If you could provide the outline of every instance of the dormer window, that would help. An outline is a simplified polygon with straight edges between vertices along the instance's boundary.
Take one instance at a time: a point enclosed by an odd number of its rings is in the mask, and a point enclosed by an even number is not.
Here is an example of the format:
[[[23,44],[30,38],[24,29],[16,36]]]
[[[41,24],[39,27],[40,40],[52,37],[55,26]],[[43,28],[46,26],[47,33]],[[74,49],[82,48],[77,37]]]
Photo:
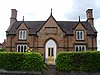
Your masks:
[[[76,40],[84,40],[84,31],[76,31]]]
[[[22,40],[26,40],[26,33],[27,35],[26,30],[20,30],[19,33],[19,39]]]

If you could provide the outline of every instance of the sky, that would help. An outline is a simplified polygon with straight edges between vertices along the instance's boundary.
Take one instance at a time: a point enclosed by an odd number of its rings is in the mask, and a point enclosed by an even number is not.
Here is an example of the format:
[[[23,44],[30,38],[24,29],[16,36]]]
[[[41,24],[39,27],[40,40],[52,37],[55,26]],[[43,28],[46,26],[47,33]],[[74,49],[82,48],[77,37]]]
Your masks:
[[[89,9],[93,9],[94,25],[97,31],[98,31],[98,35],[97,40],[98,50],[100,50],[100,36],[99,38],[100,34],[100,0],[0,0],[0,10],[1,8],[0,13],[0,43],[2,43],[6,37],[6,32],[5,32],[9,26],[10,25],[11,9],[16,9],[18,11],[17,14],[17,19],[18,21],[22,21],[23,20],[23,16],[24,16],[24,20],[27,21],[34,21],[41,20],[46,21],[50,15],[51,11],[51,7],[52,9],[52,13],[54,17],[57,21],[61,20],[62,22],[62,20],[67,21],[74,21],[72,20],[78,21],[79,15],[81,19],[82,22],[84,20],[85,21],[87,20],[86,15],[86,10]]]

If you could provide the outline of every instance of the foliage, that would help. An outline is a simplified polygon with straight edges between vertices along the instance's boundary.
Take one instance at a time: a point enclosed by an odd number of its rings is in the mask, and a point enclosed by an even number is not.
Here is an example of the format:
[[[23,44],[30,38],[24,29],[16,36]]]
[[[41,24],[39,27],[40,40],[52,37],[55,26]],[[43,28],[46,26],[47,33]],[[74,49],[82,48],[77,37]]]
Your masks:
[[[11,70],[16,71],[14,70],[19,71],[42,71],[43,65],[43,59],[40,53],[34,53],[36,52],[32,53],[24,53],[10,52],[9,53],[5,52],[0,52],[0,68],[8,70]]]
[[[0,48],[0,52],[3,52],[7,50],[3,48]]]
[[[59,52],[57,55],[56,63],[56,67],[58,71],[64,71],[68,72],[73,71],[78,71],[93,72],[100,72],[100,52],[94,51],[86,52],[88,51],[84,52]]]
[[[32,48],[27,47],[25,51],[28,52],[34,52],[34,49]]]

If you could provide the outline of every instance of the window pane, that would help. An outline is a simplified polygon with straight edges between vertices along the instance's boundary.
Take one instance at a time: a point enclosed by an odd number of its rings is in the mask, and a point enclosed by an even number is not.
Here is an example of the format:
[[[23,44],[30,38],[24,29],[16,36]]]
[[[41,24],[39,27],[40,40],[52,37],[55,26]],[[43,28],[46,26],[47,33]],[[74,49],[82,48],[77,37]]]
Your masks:
[[[26,52],[26,46],[24,46],[24,52]]]
[[[84,40],[84,31],[82,31],[82,40]]]
[[[50,56],[50,48],[48,48],[48,56]]]
[[[19,45],[17,51],[20,52],[20,47]]]
[[[78,31],[76,31],[76,39],[80,38],[78,36]]]
[[[79,46],[79,51],[81,51],[81,46]]]
[[[80,36],[79,31],[76,31],[76,39],[79,40]]]
[[[78,35],[77,36],[78,38],[76,39],[80,39],[80,32],[77,32]]]
[[[25,39],[25,31],[23,31],[23,39]]]
[[[19,39],[23,38],[22,37],[22,31],[19,31]]]
[[[82,51],[86,50],[85,49],[83,45],[82,47]]]
[[[74,50],[78,51],[78,46],[75,46],[76,49]]]
[[[53,52],[54,48],[51,48],[52,53],[51,56],[54,56]]]
[[[76,30],[76,39],[78,39],[78,34]]]
[[[21,46],[21,52],[23,52],[23,46]]]
[[[82,30],[80,33],[80,39],[82,39]]]

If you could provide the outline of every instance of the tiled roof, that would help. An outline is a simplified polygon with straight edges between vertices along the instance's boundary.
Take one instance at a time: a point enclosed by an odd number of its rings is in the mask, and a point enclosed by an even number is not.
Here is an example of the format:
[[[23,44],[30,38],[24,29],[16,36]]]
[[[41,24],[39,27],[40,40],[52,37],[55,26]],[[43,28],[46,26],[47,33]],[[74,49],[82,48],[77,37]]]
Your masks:
[[[73,27],[74,27],[80,22],[78,21],[57,21],[57,22],[59,25],[63,30],[64,32],[65,30],[66,34],[73,34]],[[37,31],[44,25],[45,21],[24,21],[24,23],[28,26],[26,27],[30,28],[30,33],[32,34],[36,34]],[[95,26],[90,25],[87,21],[83,21],[81,22],[84,27],[86,28],[89,35],[95,35],[96,31],[97,32],[95,28],[93,27]],[[17,27],[23,22],[21,21],[16,21],[12,26],[10,30],[6,32],[8,32],[8,34],[16,34]]]
[[[58,21],[58,23],[62,28],[62,30],[63,28],[67,35],[68,34],[73,34],[73,27],[75,27],[79,22],[80,21]],[[91,26],[87,21],[84,21],[80,22],[87,30],[88,32],[88,34],[93,35],[95,35],[95,32],[97,32],[94,26],[92,28],[92,24]]]

